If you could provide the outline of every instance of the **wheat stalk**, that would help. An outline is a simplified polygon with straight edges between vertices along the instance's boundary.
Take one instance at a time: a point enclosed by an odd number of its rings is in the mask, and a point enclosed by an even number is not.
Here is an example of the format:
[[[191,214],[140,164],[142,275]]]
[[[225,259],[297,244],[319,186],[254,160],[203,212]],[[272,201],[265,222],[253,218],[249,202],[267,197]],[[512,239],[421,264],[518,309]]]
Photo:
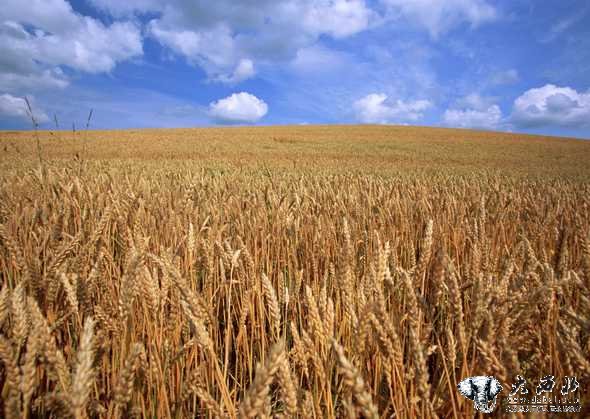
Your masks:
[[[363,379],[356,369],[345,356],[342,346],[334,340],[332,342],[332,346],[337,356],[338,363],[344,378],[345,385],[351,388],[354,399],[361,410],[365,418],[378,418],[379,416],[377,408],[373,403],[371,395],[367,390]]]
[[[245,395],[240,405],[240,417],[245,418],[252,418],[265,414],[265,409],[266,399],[270,391],[269,387],[272,381],[279,370],[281,365],[284,361],[285,355],[282,344],[275,344],[270,351],[264,365],[259,364],[256,369],[256,374],[254,380]]]
[[[75,368],[75,372],[72,378],[71,401],[75,418],[77,419],[87,418],[86,405],[91,392],[95,374],[93,368],[94,342],[94,321],[89,317],[85,321],[79,348],[77,354],[77,364]]]
[[[266,275],[262,274],[262,279],[261,283],[271,320],[272,328],[276,337],[280,336],[280,329],[281,317],[280,308],[276,293],[274,288],[272,284]]]

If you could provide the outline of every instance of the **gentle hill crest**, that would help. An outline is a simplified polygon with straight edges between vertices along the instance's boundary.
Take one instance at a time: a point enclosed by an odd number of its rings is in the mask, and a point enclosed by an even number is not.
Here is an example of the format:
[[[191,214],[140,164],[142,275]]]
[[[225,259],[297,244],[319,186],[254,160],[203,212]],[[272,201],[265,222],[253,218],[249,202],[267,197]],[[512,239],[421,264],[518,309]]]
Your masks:
[[[44,158],[70,158],[85,149],[87,159],[123,159],[127,158],[145,160],[173,159],[227,161],[240,165],[265,165],[269,167],[302,167],[319,165],[336,172],[355,170],[385,173],[407,169],[452,170],[489,169],[528,173],[581,174],[590,175],[590,142],[577,139],[458,129],[405,126],[359,125],[307,125],[303,126],[277,126],[231,127],[81,131],[74,133],[66,131],[38,131]],[[12,132],[0,132],[0,148],[8,158],[33,156],[36,152],[35,141],[21,141],[35,136],[32,131]]]

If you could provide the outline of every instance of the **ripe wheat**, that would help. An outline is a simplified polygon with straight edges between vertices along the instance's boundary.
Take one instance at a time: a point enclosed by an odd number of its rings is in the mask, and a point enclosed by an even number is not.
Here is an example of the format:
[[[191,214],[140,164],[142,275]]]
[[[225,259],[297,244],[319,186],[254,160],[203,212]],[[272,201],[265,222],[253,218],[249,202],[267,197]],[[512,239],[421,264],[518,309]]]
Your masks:
[[[493,375],[507,385],[519,374],[535,379],[543,375],[576,376],[583,390],[590,387],[590,166],[590,143],[448,131],[371,127],[278,129],[207,130],[109,134],[89,132],[84,161],[67,159],[78,145],[65,139],[59,144],[39,131],[39,146],[45,157],[39,169],[36,142],[23,140],[22,153],[0,160],[0,382],[4,417],[303,417],[461,417],[473,414],[472,406],[455,391],[458,381],[472,375]],[[504,151],[514,146],[513,150],[535,150],[517,162]],[[448,136],[472,135],[470,148]],[[273,141],[268,130],[293,139],[289,141]],[[583,395],[582,405],[590,407],[590,400]],[[563,156],[568,165],[553,160]]]

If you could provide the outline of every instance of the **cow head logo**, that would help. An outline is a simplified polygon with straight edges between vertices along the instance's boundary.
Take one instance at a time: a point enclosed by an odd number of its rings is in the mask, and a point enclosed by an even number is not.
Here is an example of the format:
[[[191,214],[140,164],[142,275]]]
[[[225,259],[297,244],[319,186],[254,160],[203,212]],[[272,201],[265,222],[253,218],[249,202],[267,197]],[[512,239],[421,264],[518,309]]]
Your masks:
[[[460,382],[457,387],[460,393],[468,399],[473,401],[475,409],[484,413],[490,413],[496,408],[496,398],[502,389],[502,387],[498,380],[490,376],[475,376],[464,379]]]

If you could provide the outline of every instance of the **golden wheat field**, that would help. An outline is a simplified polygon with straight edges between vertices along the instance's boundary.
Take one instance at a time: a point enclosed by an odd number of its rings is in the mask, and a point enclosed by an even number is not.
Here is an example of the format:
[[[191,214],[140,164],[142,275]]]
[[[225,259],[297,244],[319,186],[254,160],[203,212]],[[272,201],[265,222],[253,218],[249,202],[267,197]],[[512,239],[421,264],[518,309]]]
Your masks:
[[[473,418],[475,404],[458,394],[457,383],[469,376],[492,375],[504,386],[499,398],[506,397],[517,374],[533,382],[546,375],[578,377],[583,417],[590,411],[590,141],[429,128],[364,126],[313,126],[131,131],[45,132],[0,132],[0,384],[4,417],[107,418],[269,417],[334,418]],[[504,416],[500,398],[494,416]]]

